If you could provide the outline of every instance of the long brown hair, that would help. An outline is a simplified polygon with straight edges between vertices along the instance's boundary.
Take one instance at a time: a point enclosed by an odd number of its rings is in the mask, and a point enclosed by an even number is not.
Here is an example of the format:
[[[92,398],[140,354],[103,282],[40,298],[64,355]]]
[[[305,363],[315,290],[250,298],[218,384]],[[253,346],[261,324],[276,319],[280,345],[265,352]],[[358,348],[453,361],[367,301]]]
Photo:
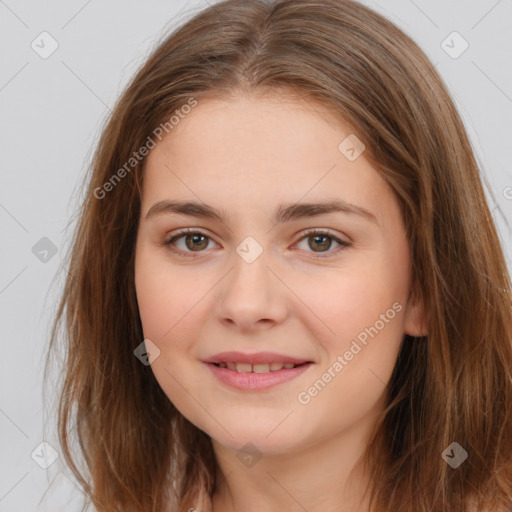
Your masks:
[[[50,349],[56,348],[59,327],[65,318],[64,348],[66,357],[58,414],[59,436],[65,457],[98,512],[139,510],[161,512],[173,502],[175,511],[211,510],[210,498],[215,488],[216,465],[209,437],[183,417],[164,394],[150,370],[133,355],[143,338],[134,285],[134,249],[139,216],[144,160],[130,160],[164,125],[166,133],[172,130],[171,116],[183,113],[184,107],[214,94],[225,98],[242,92],[289,91],[330,108],[339,118],[349,123],[367,148],[364,155],[392,187],[404,216],[413,265],[411,293],[423,301],[428,315],[428,335],[416,338],[405,335],[393,375],[388,385],[389,401],[366,455],[371,472],[372,510],[385,512],[467,511],[469,502],[493,511],[512,506],[512,305],[510,277],[481,182],[480,170],[463,124],[440,76],[420,48],[394,24],[366,7],[349,0],[312,0],[252,1],[226,0],[203,10],[161,42],[126,88],[105,124],[93,161],[79,220],[70,249],[68,275],[51,336]],[[454,441],[467,451],[469,457],[455,470],[440,455]],[[80,469],[69,429],[73,424],[85,466]]]

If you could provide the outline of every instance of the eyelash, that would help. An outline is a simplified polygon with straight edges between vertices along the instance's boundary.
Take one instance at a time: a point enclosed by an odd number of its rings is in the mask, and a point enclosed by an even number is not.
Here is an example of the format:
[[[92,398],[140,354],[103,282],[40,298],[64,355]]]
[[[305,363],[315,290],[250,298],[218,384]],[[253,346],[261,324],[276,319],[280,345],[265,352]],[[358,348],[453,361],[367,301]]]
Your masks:
[[[326,258],[338,253],[339,252],[352,245],[351,243],[341,240],[331,235],[329,231],[317,229],[309,229],[304,233],[302,237],[297,243],[313,235],[324,235],[340,244],[340,247],[332,251],[327,251],[324,253],[316,253],[312,252],[313,258]],[[173,248],[172,245],[175,241],[187,234],[199,234],[211,240],[211,238],[205,233],[200,230],[191,228],[187,228],[180,231],[170,239],[164,242],[164,245],[169,247],[173,252],[185,257],[195,257],[194,251],[183,251]]]

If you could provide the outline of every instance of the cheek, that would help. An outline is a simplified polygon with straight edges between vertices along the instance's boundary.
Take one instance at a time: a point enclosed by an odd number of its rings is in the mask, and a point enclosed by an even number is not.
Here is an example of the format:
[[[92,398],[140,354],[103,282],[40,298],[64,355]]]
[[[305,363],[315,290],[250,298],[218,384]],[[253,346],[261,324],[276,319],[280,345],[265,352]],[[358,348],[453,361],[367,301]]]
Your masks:
[[[339,360],[338,356],[342,357],[342,370],[337,371],[338,365],[330,371],[337,376],[332,379],[327,375],[326,379],[334,383],[327,385],[331,390],[326,396],[346,386],[352,390],[350,396],[344,397],[357,409],[359,404],[371,402],[381,393],[393,370],[403,336],[405,319],[405,306],[408,293],[408,273],[396,269],[407,268],[396,263],[391,266],[386,258],[377,256],[371,262],[370,258],[362,265],[331,272],[327,278],[314,281],[314,287],[309,280],[307,300],[308,307],[316,314],[305,316],[302,320],[309,323],[308,328],[315,336],[317,342],[323,347],[325,358],[325,372]],[[306,281],[300,286],[306,286]],[[333,394],[332,399],[337,400]]]
[[[140,266],[136,266],[136,275],[135,279],[137,298],[141,321],[145,337],[152,339],[160,339],[165,331],[172,327],[172,313],[173,309],[170,306],[173,300],[173,287],[166,286],[166,282],[167,278],[165,273],[160,273],[158,267],[151,267],[145,264],[141,261]]]
[[[194,305],[198,299],[198,295],[202,289],[200,281],[195,278],[191,266],[184,270],[173,270],[173,266],[163,258],[152,254],[142,248],[137,255],[135,266],[135,282],[138,306],[145,337],[162,342],[166,336],[173,332],[194,313]]]
[[[137,254],[135,266],[135,282],[139,312],[145,339],[149,339],[156,344],[160,351],[160,355],[151,365],[151,370],[163,391],[178,409],[183,414],[196,425],[203,427],[204,415],[194,404],[185,388],[189,387],[190,375],[197,370],[193,363],[193,357],[190,353],[194,346],[193,340],[197,339],[198,333],[194,332],[194,327],[202,325],[197,316],[201,308],[195,307],[199,299],[198,294],[203,295],[202,286],[193,286],[193,274],[185,272],[181,269],[173,271],[172,266],[142,248]],[[201,396],[196,390],[193,396]]]
[[[309,418],[320,418],[312,422],[311,429],[321,435],[327,436],[340,429],[346,428],[375,409],[379,400],[384,400],[386,385],[392,373],[403,336],[405,287],[388,277],[384,277],[380,272],[372,273],[367,268],[360,272],[351,271],[350,275],[341,276],[326,283],[322,294],[316,287],[310,297],[310,307],[323,321],[311,323],[309,328],[324,351],[324,358],[317,374],[299,390],[295,400],[299,404],[299,410]],[[328,410],[329,420],[324,420]],[[324,327],[324,322],[329,328]]]
[[[382,314],[391,309],[388,316],[393,318],[386,326],[386,331],[393,322],[395,332],[401,332],[401,315],[395,314],[397,309],[403,309],[405,299],[407,295],[407,284],[404,279],[397,278],[394,274],[385,272],[381,265],[363,265],[358,268],[353,267],[345,269],[331,270],[323,276],[294,279],[294,290],[309,311],[302,316],[302,321],[307,322],[310,330],[316,333],[333,348],[341,348],[359,333],[379,320]],[[392,309],[394,302],[401,304],[402,308],[398,306]]]

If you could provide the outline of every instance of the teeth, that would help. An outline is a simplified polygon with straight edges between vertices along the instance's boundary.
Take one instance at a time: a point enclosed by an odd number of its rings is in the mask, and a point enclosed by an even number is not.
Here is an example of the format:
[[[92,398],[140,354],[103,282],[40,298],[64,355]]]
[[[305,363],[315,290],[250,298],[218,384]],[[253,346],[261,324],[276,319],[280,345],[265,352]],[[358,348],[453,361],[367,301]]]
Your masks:
[[[270,365],[268,364],[256,364],[252,366],[252,371],[255,373],[265,373],[270,371]]]
[[[267,373],[273,371],[277,371],[283,369],[283,368],[288,369],[294,368],[296,365],[293,363],[271,363],[255,364],[253,365],[245,363],[222,362],[218,363],[219,367],[228,369],[242,373],[247,373],[251,372],[256,373]]]
[[[236,363],[236,371],[239,372],[252,372],[252,366],[251,364],[241,363]]]

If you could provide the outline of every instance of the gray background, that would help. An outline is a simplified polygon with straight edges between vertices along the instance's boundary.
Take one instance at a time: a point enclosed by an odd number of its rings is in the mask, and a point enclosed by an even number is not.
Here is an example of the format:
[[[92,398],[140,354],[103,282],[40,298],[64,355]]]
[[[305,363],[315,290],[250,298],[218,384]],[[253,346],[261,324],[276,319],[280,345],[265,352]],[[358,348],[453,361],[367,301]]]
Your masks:
[[[133,73],[165,32],[208,4],[206,0],[185,0],[139,2],[115,0],[30,1],[0,0],[0,37],[3,50],[0,71],[0,135],[2,186],[0,190],[0,220],[2,232],[2,249],[0,253],[0,306],[2,313],[0,391],[0,512],[77,511],[82,498],[63,462],[52,421],[45,421],[55,405],[55,396],[49,396],[44,407],[42,392],[42,359],[62,279],[54,279],[63,261],[78,205],[83,193],[81,183],[98,137],[101,123]],[[510,121],[512,117],[512,0],[481,0],[477,2],[436,0],[394,0],[377,2],[363,1],[395,22],[419,43],[445,80],[465,122],[484,175],[489,183],[489,202],[499,230],[509,266],[512,253],[512,236],[504,219],[512,219],[512,143]],[[59,45],[55,53],[44,59],[32,47],[32,42],[40,52],[51,50],[51,39],[39,35],[46,30]],[[463,40],[446,37],[456,30],[470,46],[457,58],[452,57],[463,49]],[[40,465],[52,462],[52,451],[40,446],[44,440],[54,448],[57,459],[46,469]]]

